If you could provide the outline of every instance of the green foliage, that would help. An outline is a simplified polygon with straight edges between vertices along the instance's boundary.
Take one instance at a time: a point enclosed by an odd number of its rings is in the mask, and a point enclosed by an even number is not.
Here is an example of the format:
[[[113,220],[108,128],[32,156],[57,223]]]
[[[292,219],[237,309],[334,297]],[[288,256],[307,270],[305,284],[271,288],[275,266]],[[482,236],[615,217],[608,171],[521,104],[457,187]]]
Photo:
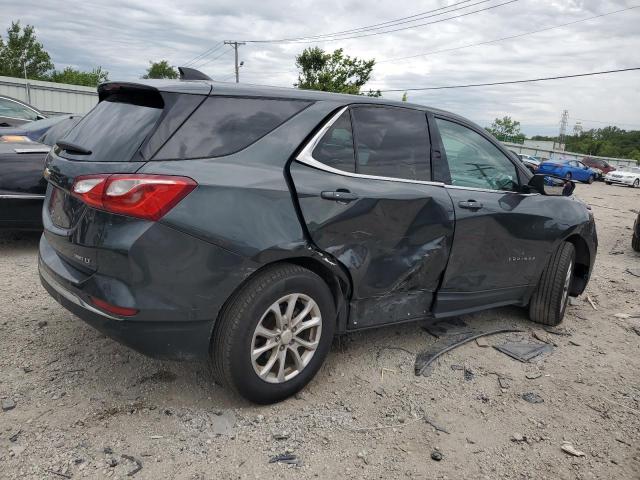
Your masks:
[[[376,60],[363,60],[345,55],[342,49],[337,49],[331,53],[327,53],[319,47],[309,47],[296,57],[296,66],[299,70],[298,81],[294,86],[301,89],[308,89],[350,94],[361,94],[360,89],[369,81]],[[380,97],[382,92],[369,90],[367,96]]]
[[[502,119],[496,118],[490,127],[486,127],[486,130],[493,135],[499,140],[503,141],[507,141],[515,143],[523,143],[525,136],[520,130],[520,122],[514,120],[509,116],[504,116]]]
[[[54,70],[49,76],[48,80],[53,82],[69,84],[89,86],[94,87],[103,82],[108,81],[108,72],[101,69],[101,67],[97,67],[90,72],[84,72],[67,66],[63,71]]]
[[[175,68],[171,66],[167,60],[162,60],[158,62],[149,62],[150,66],[147,71],[147,73],[141,78],[148,79],[175,79],[179,77],[179,72]]]
[[[19,21],[12,22],[11,26],[7,31],[7,37],[6,41],[0,37],[0,75],[16,77],[24,77],[26,63],[26,76],[31,79],[46,79],[47,73],[54,66],[49,55],[44,49],[43,45],[37,41],[35,34],[34,27],[29,25],[22,28]]]
[[[565,149],[568,151],[598,156],[635,159],[640,161],[640,131],[627,131],[614,126],[608,126],[603,128],[590,130],[581,132],[579,135],[567,136]]]

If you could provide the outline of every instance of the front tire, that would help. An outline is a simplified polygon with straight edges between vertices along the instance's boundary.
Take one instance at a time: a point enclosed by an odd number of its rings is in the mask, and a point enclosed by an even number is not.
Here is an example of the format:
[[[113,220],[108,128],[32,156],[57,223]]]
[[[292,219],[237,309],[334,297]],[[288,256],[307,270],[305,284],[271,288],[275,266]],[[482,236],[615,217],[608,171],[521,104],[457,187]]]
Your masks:
[[[335,328],[336,316],[333,297],[326,283],[317,275],[308,269],[293,264],[279,264],[265,269],[254,276],[233,296],[224,309],[214,330],[211,358],[214,376],[218,382],[229,387],[245,398],[256,403],[267,404],[282,400],[301,390],[316,374],[329,352]]]
[[[592,175],[590,176],[589,176],[588,180],[588,184],[592,184],[594,181],[594,176]]]
[[[575,249],[572,243],[563,242],[556,251],[548,260],[537,288],[532,297],[529,306],[529,315],[531,320],[537,323],[551,326],[558,325],[563,319],[568,301],[575,260]]]
[[[638,237],[635,233],[632,238],[632,247],[635,251],[640,252],[640,237]]]
[[[606,185],[612,185],[612,182],[606,181],[605,180]]]
[[[633,184],[632,187],[633,188],[638,188],[640,185],[640,179],[636,179]]]

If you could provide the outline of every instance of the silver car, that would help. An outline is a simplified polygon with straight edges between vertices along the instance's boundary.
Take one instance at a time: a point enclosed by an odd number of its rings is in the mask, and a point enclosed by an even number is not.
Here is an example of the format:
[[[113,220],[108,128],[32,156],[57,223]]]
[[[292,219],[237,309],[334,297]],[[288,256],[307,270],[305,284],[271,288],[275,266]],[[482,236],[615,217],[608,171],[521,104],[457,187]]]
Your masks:
[[[640,187],[640,167],[624,167],[610,172],[605,176],[604,180],[607,185],[616,184],[626,185],[635,188]]]

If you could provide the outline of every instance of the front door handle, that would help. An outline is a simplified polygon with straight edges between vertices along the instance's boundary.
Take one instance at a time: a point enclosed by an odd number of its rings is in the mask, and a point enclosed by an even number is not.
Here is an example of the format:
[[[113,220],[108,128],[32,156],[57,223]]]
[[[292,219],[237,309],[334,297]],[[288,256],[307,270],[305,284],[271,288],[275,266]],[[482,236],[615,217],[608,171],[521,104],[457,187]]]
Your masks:
[[[348,191],[322,191],[321,194],[321,198],[328,200],[331,200],[341,202],[348,203],[357,199],[359,199],[357,195]]]
[[[472,210],[477,210],[482,208],[483,207],[482,203],[478,202],[474,200],[470,200],[466,201],[460,201],[458,204],[460,208],[462,208]]]

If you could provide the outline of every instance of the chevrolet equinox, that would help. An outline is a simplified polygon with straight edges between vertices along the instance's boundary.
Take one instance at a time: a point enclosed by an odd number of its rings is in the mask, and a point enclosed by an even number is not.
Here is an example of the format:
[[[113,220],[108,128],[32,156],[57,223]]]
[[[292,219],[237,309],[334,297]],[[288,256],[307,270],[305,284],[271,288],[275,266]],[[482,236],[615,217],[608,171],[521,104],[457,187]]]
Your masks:
[[[99,104],[54,146],[46,161],[47,192],[43,210],[44,233],[38,246],[41,283],[58,302],[99,331],[143,353],[159,358],[211,360],[216,380],[254,402],[271,403],[292,395],[313,378],[327,356],[333,335],[402,322],[453,316],[505,305],[527,306],[531,320],[551,326],[562,321],[569,296],[580,295],[588,283],[598,244],[590,208],[576,198],[561,195],[565,181],[533,174],[482,128],[457,115],[428,107],[361,96],[184,79],[171,81],[109,82],[99,86]]]

